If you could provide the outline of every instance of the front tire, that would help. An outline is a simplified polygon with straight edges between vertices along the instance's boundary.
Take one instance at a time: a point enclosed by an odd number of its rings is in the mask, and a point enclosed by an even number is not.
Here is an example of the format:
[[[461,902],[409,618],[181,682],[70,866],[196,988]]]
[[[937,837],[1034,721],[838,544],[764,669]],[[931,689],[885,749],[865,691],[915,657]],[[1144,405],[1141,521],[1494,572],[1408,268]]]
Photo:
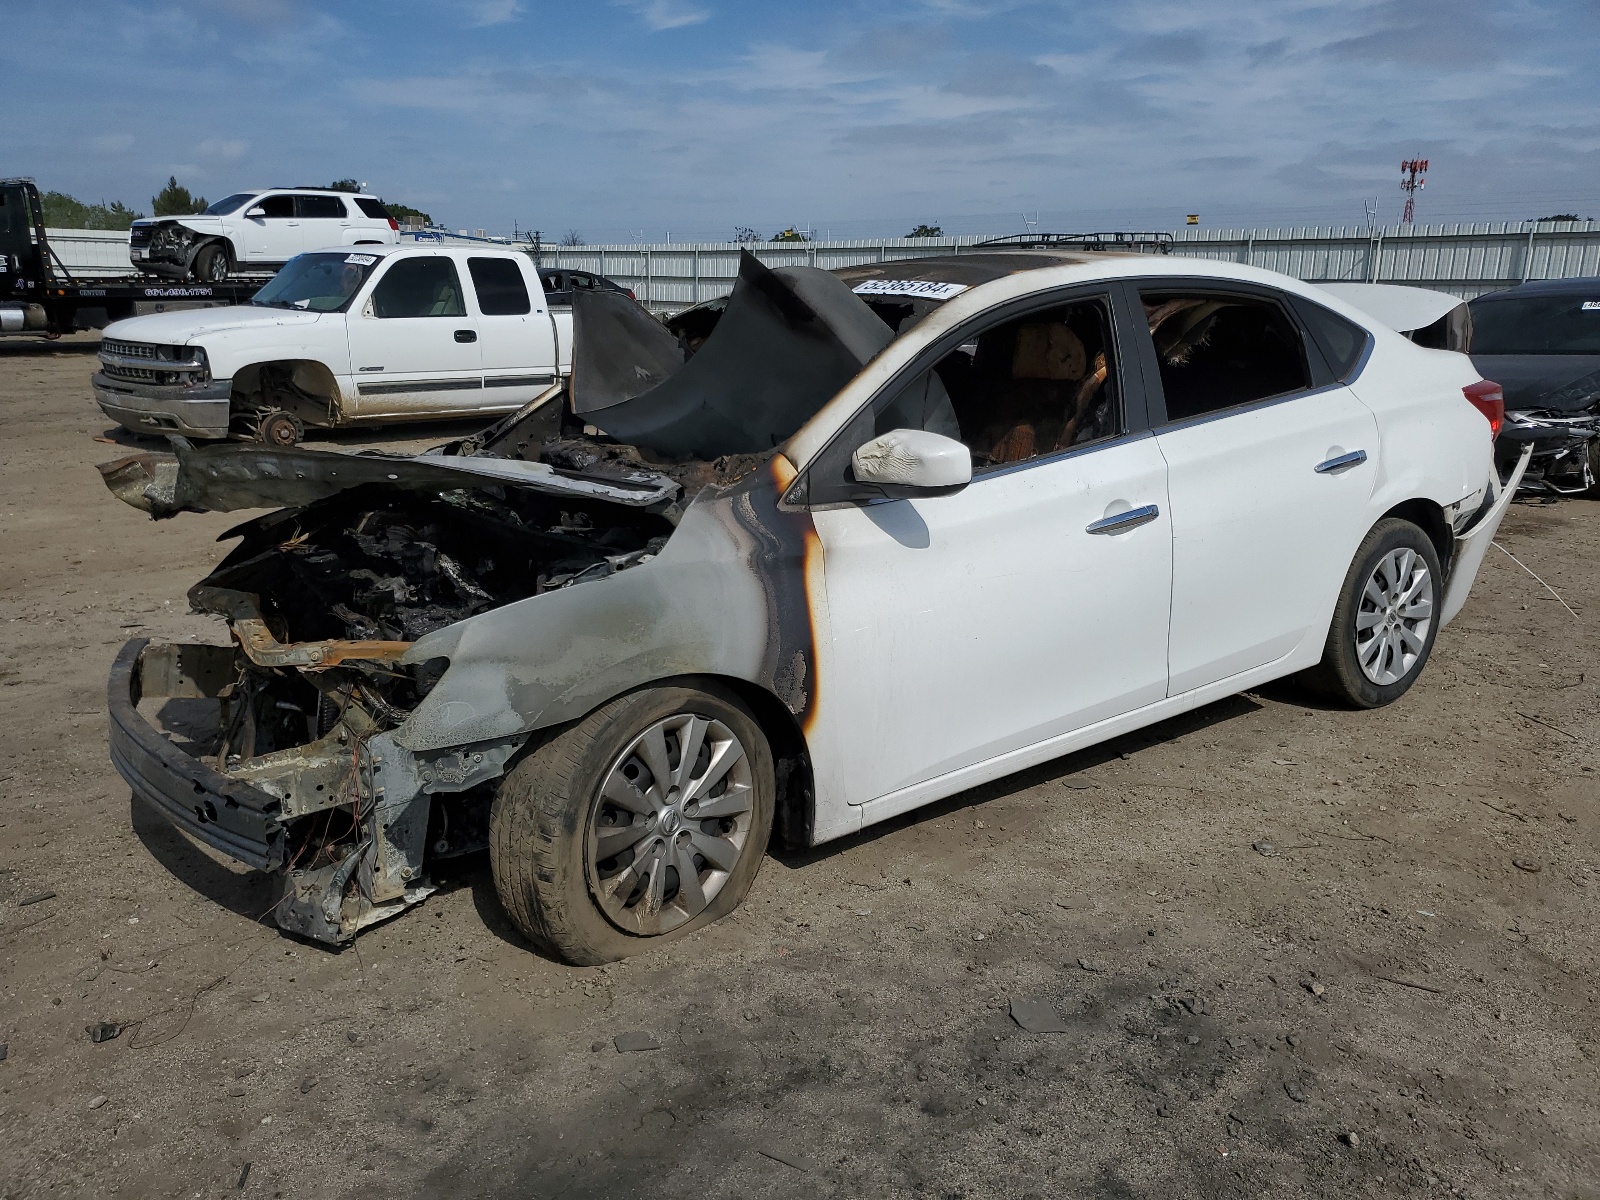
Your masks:
[[[219,283],[226,281],[229,275],[230,265],[227,248],[219,243],[211,243],[201,248],[194,261],[193,272],[196,279],[202,282]]]
[[[1372,527],[1349,568],[1332,620],[1321,664],[1308,673],[1309,681],[1331,696],[1359,708],[1375,708],[1394,702],[1412,686],[1425,666],[1437,635],[1444,580],[1436,548],[1422,529],[1407,521],[1388,517]]]
[[[749,891],[763,858],[773,822],[775,782],[771,750],[757,722],[735,695],[712,682],[645,689],[613,701],[532,749],[502,780],[491,809],[490,858],[497,892],[509,918],[536,947],[571,964],[592,965],[620,959],[708,925],[731,912]]]

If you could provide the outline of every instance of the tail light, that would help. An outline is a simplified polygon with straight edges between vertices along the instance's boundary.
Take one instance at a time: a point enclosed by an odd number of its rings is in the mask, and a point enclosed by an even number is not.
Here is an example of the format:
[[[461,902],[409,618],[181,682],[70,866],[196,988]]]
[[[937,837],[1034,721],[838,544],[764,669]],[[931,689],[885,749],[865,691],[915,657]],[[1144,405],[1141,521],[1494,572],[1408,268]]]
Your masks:
[[[388,224],[392,231],[399,231],[400,227],[396,219],[391,216],[387,218]]]
[[[629,289],[628,288],[627,293],[630,299],[637,300],[637,298],[633,290]]]
[[[1489,420],[1492,438],[1497,438],[1504,424],[1504,398],[1501,384],[1488,380],[1480,380],[1476,383],[1463,387],[1463,395]]]

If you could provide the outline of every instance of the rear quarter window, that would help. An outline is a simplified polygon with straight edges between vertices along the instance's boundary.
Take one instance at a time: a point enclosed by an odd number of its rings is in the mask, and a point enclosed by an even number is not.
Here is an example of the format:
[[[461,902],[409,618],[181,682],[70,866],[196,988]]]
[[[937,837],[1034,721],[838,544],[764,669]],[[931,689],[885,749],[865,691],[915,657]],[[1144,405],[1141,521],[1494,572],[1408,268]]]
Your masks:
[[[384,220],[392,220],[391,215],[388,211],[378,200],[364,197],[357,197],[354,201],[364,215],[369,218]]]
[[[1310,300],[1296,296],[1293,301],[1300,317],[1312,338],[1321,350],[1337,381],[1346,382],[1355,375],[1366,352],[1370,338],[1369,332],[1359,325]]]

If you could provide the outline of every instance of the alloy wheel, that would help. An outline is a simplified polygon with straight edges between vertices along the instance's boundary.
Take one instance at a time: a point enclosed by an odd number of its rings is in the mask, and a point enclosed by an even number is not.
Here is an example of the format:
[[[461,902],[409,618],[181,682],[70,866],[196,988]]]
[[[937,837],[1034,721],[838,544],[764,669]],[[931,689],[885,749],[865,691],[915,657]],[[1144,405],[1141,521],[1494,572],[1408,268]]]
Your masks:
[[[685,712],[656,722],[637,736],[612,765],[591,808],[586,837],[586,862],[590,892],[609,921],[626,932],[648,937],[665,933],[693,919],[715,898],[746,851],[753,815],[752,767],[743,745],[723,721]]]
[[[1433,581],[1426,560],[1412,549],[1402,547],[1391,550],[1377,561],[1364,585],[1354,624],[1356,658],[1365,677],[1373,683],[1383,687],[1402,680],[1413,670],[1426,647],[1434,609]]]

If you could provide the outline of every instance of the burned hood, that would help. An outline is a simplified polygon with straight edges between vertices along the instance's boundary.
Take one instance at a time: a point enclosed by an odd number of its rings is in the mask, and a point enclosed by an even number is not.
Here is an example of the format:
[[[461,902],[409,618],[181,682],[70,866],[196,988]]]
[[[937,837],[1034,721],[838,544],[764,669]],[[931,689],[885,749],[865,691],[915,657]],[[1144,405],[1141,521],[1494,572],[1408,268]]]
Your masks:
[[[573,414],[618,440],[667,457],[708,459],[770,450],[795,432],[894,338],[893,330],[832,273],[806,267],[769,269],[744,250],[733,292],[710,338],[687,360],[675,337],[627,297],[607,292],[574,292]]]
[[[1501,384],[1507,410],[1547,410],[1564,413],[1587,411],[1600,403],[1600,355],[1523,354],[1519,355],[1495,355],[1473,354],[1471,358],[1476,369],[1486,378]]]
[[[673,480],[651,471],[613,468],[595,475],[560,470],[548,464],[482,456],[359,454],[227,444],[196,446],[175,438],[175,453],[143,452],[98,466],[108,489],[122,501],[159,519],[184,511],[195,512],[302,506],[355,488],[373,486],[433,493],[463,489],[518,489],[558,496],[580,497],[663,513],[673,508],[681,488]]]

